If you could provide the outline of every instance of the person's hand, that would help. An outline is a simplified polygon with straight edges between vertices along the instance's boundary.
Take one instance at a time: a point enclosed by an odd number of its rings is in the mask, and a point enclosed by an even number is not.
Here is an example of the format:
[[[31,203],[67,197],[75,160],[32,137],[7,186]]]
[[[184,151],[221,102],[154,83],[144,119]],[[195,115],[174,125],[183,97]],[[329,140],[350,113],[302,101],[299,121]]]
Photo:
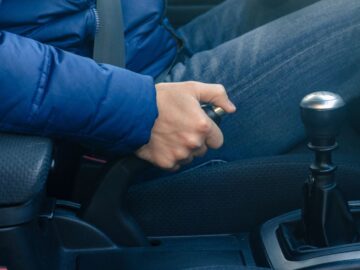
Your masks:
[[[152,163],[157,166],[169,170],[175,170],[179,169],[181,165],[191,162],[194,157],[204,155],[209,147],[216,149],[222,146],[223,142],[223,135],[219,128],[206,114],[200,106],[200,102],[205,103],[209,103],[222,108],[228,113],[233,113],[236,109],[229,99],[223,86],[218,84],[206,84],[198,82],[183,82],[181,83],[162,83],[156,85],[157,95],[157,103],[159,115],[153,127],[149,143],[140,148],[136,153],[137,156]]]

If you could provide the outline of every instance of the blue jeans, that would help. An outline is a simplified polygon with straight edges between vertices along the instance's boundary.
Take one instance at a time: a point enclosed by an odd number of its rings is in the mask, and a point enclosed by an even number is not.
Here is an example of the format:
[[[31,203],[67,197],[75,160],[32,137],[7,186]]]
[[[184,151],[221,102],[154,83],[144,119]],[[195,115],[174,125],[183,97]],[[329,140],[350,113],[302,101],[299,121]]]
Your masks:
[[[224,147],[215,151],[209,151],[206,156],[195,161],[192,166],[211,160],[223,160],[228,161],[252,157],[282,154],[305,139],[304,129],[300,120],[299,103],[306,94],[318,90],[338,92],[346,101],[360,94],[360,0],[354,0],[284,0],[268,1],[264,0],[227,0],[222,4],[179,29],[178,33],[185,42],[187,54],[184,60],[176,64],[170,71],[164,81],[171,82],[193,80],[210,83],[220,83],[224,85],[230,98],[237,106],[237,113],[224,117],[221,127],[225,138]],[[270,1],[277,5],[268,6]]]

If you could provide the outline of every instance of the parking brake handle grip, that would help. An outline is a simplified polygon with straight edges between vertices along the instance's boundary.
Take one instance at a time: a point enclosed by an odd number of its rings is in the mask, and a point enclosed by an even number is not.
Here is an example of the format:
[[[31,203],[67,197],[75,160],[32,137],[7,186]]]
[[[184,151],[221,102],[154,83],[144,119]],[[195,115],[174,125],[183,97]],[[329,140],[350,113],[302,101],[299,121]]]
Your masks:
[[[217,107],[210,104],[205,104],[201,105],[202,108],[211,120],[212,120],[219,126],[221,122],[222,118],[226,113],[221,107]],[[130,156],[132,157],[128,157],[135,163],[131,168],[138,171],[140,170],[144,170],[152,166],[149,162],[140,159],[134,156]]]
[[[222,117],[227,113],[220,107],[216,107],[212,105],[208,104],[205,104],[201,106],[204,111],[205,111],[209,118],[213,120],[217,125],[220,125]]]
[[[109,237],[116,245],[129,247],[144,246],[148,246],[149,243],[143,231],[130,214],[126,202],[126,197],[129,186],[135,177],[137,172],[145,170],[153,165],[148,162],[140,159],[135,156],[131,156],[106,165],[105,171],[100,184],[88,204],[83,206],[80,215],[82,219],[94,225]],[[201,106],[202,108],[215,123],[219,125],[222,117],[225,113],[224,109],[207,104]]]

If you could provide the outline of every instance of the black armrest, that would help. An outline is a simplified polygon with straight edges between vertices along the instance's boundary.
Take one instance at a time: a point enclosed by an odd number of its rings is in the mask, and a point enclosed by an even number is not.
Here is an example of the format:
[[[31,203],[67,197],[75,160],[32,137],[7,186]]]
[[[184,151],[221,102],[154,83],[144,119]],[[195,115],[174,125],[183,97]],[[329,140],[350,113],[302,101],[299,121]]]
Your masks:
[[[4,134],[0,134],[0,207],[8,207],[17,206],[25,204],[33,199],[44,189],[46,181],[51,165],[52,160],[51,156],[52,152],[52,142],[48,139],[44,138]]]

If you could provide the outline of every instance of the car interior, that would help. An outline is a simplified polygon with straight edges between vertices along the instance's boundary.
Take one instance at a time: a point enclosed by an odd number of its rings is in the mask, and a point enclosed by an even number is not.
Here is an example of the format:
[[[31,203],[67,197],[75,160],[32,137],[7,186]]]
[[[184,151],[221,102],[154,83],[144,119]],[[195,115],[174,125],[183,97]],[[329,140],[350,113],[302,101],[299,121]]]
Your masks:
[[[328,92],[316,92],[305,97],[297,109],[307,135],[306,140],[281,155],[261,157],[214,164],[146,181],[139,181],[138,176],[152,170],[148,163],[131,156],[111,160],[89,153],[80,146],[51,139],[13,134],[0,134],[0,270],[38,270],[43,269],[66,270],[89,270],[102,269],[113,270],[210,269],[214,270],[257,269],[360,269],[360,151],[359,98],[354,98],[345,104],[341,96]],[[177,28],[223,1],[217,0],[169,0],[167,10],[171,21]],[[221,127],[220,117],[212,107],[205,112]]]

